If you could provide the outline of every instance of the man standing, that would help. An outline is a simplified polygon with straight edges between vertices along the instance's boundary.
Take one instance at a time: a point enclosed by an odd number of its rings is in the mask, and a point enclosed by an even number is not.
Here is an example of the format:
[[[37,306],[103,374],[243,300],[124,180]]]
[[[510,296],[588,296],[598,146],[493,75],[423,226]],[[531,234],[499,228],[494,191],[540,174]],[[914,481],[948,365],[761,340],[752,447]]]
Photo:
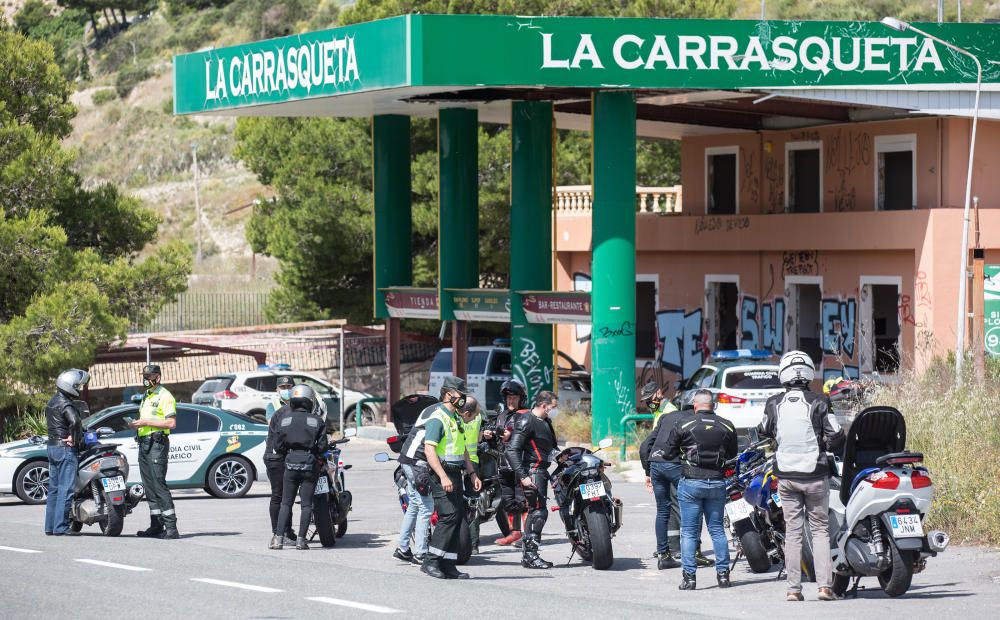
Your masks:
[[[82,443],[81,413],[73,402],[73,398],[79,398],[81,390],[89,382],[89,373],[78,369],[71,369],[61,373],[56,380],[57,393],[50,399],[45,410],[47,429],[47,453],[49,464],[49,474],[44,527],[45,535],[79,535],[69,529],[68,518],[73,487],[78,467],[77,447]]]
[[[424,451],[424,437],[426,433],[426,424],[440,405],[436,403],[422,410],[401,448],[399,458],[400,468],[406,481],[409,501],[401,525],[397,546],[392,556],[404,562],[422,565],[427,552],[430,521],[435,506],[431,492],[430,472]],[[412,547],[410,543],[411,535],[413,539]]]
[[[296,533],[290,526],[292,520],[290,515],[289,526],[284,533],[277,529],[282,500],[285,463],[283,456],[275,451],[274,447],[281,421],[290,411],[288,403],[293,385],[291,377],[283,376],[278,379],[277,386],[280,407],[275,408],[273,403],[269,403],[266,412],[266,417],[268,421],[268,431],[263,458],[271,490],[269,505],[269,513],[273,536],[283,536],[282,544],[296,544]]]
[[[672,430],[682,418],[682,414],[671,405],[670,410],[661,412],[662,393],[654,382],[649,382],[641,389],[640,398],[656,416],[653,430],[640,446],[640,459],[646,474],[646,487],[653,493],[656,504],[655,531],[657,544],[655,556],[659,570],[680,567],[680,562],[673,554],[680,555],[680,507],[677,495],[677,486],[681,478],[682,466],[679,455],[671,460],[665,459],[666,444]]]
[[[507,448],[508,459],[524,491],[526,503],[529,511],[525,524],[525,532],[521,566],[532,569],[549,569],[553,564],[544,560],[538,555],[540,539],[548,514],[546,503],[549,476],[548,471],[550,456],[556,448],[556,434],[549,418],[557,413],[558,399],[551,391],[539,391],[534,398],[534,405],[530,412],[517,418],[512,436]]]
[[[738,450],[736,431],[730,422],[716,415],[713,410],[713,396],[710,391],[702,389],[696,392],[693,399],[694,412],[679,422],[671,431],[664,452],[667,459],[681,458],[683,469],[678,489],[681,511],[682,582],[678,588],[682,590],[694,590],[696,586],[696,567],[695,553],[701,533],[701,520],[704,513],[713,543],[718,586],[722,588],[730,587],[728,542],[723,523],[724,508],[727,500],[724,467],[726,461],[736,456]]]
[[[176,525],[176,517],[172,499],[166,480],[170,448],[169,435],[176,424],[176,402],[171,393],[161,385],[161,369],[159,365],[150,364],[143,367],[142,382],[146,389],[140,407],[140,418],[129,422],[129,427],[137,430],[139,449],[139,469],[150,513],[150,528],[137,532],[137,536],[167,539],[179,539],[179,534]]]
[[[458,571],[456,567],[460,537],[461,522],[464,517],[464,508],[462,484],[463,471],[468,474],[477,493],[481,488],[481,483],[472,467],[465,445],[464,433],[458,412],[466,403],[467,388],[464,379],[452,376],[445,378],[441,392],[441,403],[425,424],[424,447],[425,458],[433,474],[431,478],[431,489],[438,518],[421,570],[432,577],[457,579],[468,578],[469,574]]]
[[[481,434],[482,418],[478,401],[474,396],[469,395],[466,399],[466,404],[460,411],[463,424],[465,445],[476,476],[482,481],[480,469],[478,451]],[[465,515],[469,523],[469,531],[473,554],[478,554],[479,550],[480,526],[477,514]],[[464,488],[466,498],[477,499],[480,492],[475,488],[471,478],[466,478]]]
[[[505,546],[517,543],[522,539],[522,514],[524,510],[523,494],[514,472],[508,463],[502,460],[500,464],[499,479],[501,498],[500,510],[497,515],[497,522],[503,536],[495,541],[498,545]],[[519,416],[527,413],[527,393],[523,385],[515,379],[509,379],[501,385],[501,397],[503,402],[498,407],[499,411],[496,420],[496,431],[500,436],[495,439],[501,452],[505,452],[511,437],[515,421]]]
[[[778,490],[786,525],[784,552],[788,588],[786,595],[787,601],[803,601],[801,581],[801,551],[804,522],[807,514],[812,535],[814,561],[819,601],[830,601],[838,599],[832,589],[832,568],[828,520],[830,467],[827,452],[838,447],[844,441],[844,433],[835,418],[828,397],[809,391],[809,385],[815,376],[815,366],[808,354],[800,351],[790,351],[782,356],[779,365],[779,379],[786,389],[785,393],[772,396],[767,401],[763,420],[759,428],[761,434],[777,442],[775,473],[779,480]]]

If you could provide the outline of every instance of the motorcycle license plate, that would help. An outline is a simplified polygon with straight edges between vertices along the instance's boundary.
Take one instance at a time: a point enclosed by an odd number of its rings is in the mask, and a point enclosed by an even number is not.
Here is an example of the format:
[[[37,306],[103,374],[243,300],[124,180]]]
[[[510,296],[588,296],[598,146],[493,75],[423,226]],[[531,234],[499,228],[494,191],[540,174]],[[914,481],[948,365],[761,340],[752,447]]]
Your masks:
[[[101,481],[104,492],[123,491],[126,487],[123,476],[116,476],[111,478],[102,478]]]
[[[750,504],[743,499],[738,500],[727,503],[725,507],[726,513],[729,518],[730,523],[734,523],[747,518],[751,515],[753,509]]]
[[[776,506],[780,508],[782,507],[782,505],[780,497],[778,493],[773,493],[772,495],[772,499]]]
[[[889,520],[893,538],[923,537],[922,523],[918,514],[911,515],[890,515]]]
[[[329,493],[329,481],[327,476],[323,475],[318,478],[315,488],[314,493],[315,495]]]
[[[591,483],[580,484],[580,489],[581,495],[584,500],[589,500],[596,499],[605,495],[605,491],[603,482],[591,482]]]

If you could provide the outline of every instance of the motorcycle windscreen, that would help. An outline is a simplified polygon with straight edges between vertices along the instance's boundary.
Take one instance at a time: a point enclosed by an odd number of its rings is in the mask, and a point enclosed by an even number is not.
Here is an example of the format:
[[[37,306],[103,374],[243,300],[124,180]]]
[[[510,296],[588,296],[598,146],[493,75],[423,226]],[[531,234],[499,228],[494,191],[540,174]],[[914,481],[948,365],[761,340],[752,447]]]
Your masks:
[[[857,415],[847,432],[847,437],[844,447],[842,481],[852,481],[860,471],[874,466],[877,458],[884,455],[902,451],[905,447],[906,439],[906,429],[904,417],[897,409],[885,406],[868,407]],[[851,483],[841,484],[840,495],[841,500],[846,507],[851,493]]]

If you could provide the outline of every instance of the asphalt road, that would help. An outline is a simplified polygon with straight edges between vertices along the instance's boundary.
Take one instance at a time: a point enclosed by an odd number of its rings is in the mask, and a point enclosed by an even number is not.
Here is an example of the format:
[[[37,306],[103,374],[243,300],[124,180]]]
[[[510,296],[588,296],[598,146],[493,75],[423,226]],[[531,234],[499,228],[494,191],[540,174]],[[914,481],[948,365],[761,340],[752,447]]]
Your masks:
[[[230,618],[375,617],[402,612],[418,618],[467,616],[477,618],[523,617],[680,618],[876,618],[991,618],[1000,617],[1000,554],[980,547],[955,547],[929,562],[926,572],[916,575],[910,592],[902,599],[888,599],[871,578],[857,599],[824,604],[815,600],[815,590],[805,587],[806,603],[784,603],[784,581],[776,581],[776,572],[753,576],[742,561],[733,572],[734,588],[719,591],[710,568],[699,571],[699,591],[678,592],[679,570],[658,571],[649,557],[654,547],[652,498],[641,484],[613,475],[615,493],[625,502],[624,526],[614,541],[616,559],[612,571],[598,572],[576,559],[567,565],[569,548],[557,517],[549,518],[541,554],[558,565],[551,571],[528,571],[519,566],[519,551],[494,546],[495,525],[484,525],[481,552],[465,569],[473,578],[467,581],[436,581],[390,557],[401,517],[391,479],[394,463],[378,464],[371,457],[382,445],[372,440],[356,440],[345,447],[345,460],[355,466],[346,475],[355,500],[347,535],[332,549],[268,551],[267,484],[259,483],[241,500],[217,500],[199,491],[174,492],[182,539],[177,541],[135,539],[134,532],[148,526],[148,512],[143,503],[126,520],[125,536],[106,540],[95,527],[86,528],[82,537],[45,537],[42,532],[44,506],[26,506],[11,498],[0,499],[0,612],[5,619],[71,617],[75,620],[125,614],[145,618]]]

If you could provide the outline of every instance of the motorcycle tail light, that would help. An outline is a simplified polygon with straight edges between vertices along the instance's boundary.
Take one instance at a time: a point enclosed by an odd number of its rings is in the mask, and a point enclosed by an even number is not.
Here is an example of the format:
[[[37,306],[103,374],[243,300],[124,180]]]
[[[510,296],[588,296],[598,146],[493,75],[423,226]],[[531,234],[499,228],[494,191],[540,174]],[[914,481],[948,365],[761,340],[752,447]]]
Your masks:
[[[392,436],[386,439],[386,443],[391,445],[392,444],[396,442],[400,439],[398,436]]]
[[[933,485],[931,478],[921,471],[914,471],[910,477],[912,488],[917,489],[929,487]]]
[[[897,475],[891,472],[878,471],[870,475],[865,479],[875,488],[889,490],[894,490],[898,488],[899,484],[899,479]]]
[[[772,491],[776,491],[778,490],[779,482],[777,478],[772,477],[770,480],[769,486]]]
[[[730,500],[733,501],[737,501],[743,498],[743,494],[740,492],[734,492],[729,495]]]

